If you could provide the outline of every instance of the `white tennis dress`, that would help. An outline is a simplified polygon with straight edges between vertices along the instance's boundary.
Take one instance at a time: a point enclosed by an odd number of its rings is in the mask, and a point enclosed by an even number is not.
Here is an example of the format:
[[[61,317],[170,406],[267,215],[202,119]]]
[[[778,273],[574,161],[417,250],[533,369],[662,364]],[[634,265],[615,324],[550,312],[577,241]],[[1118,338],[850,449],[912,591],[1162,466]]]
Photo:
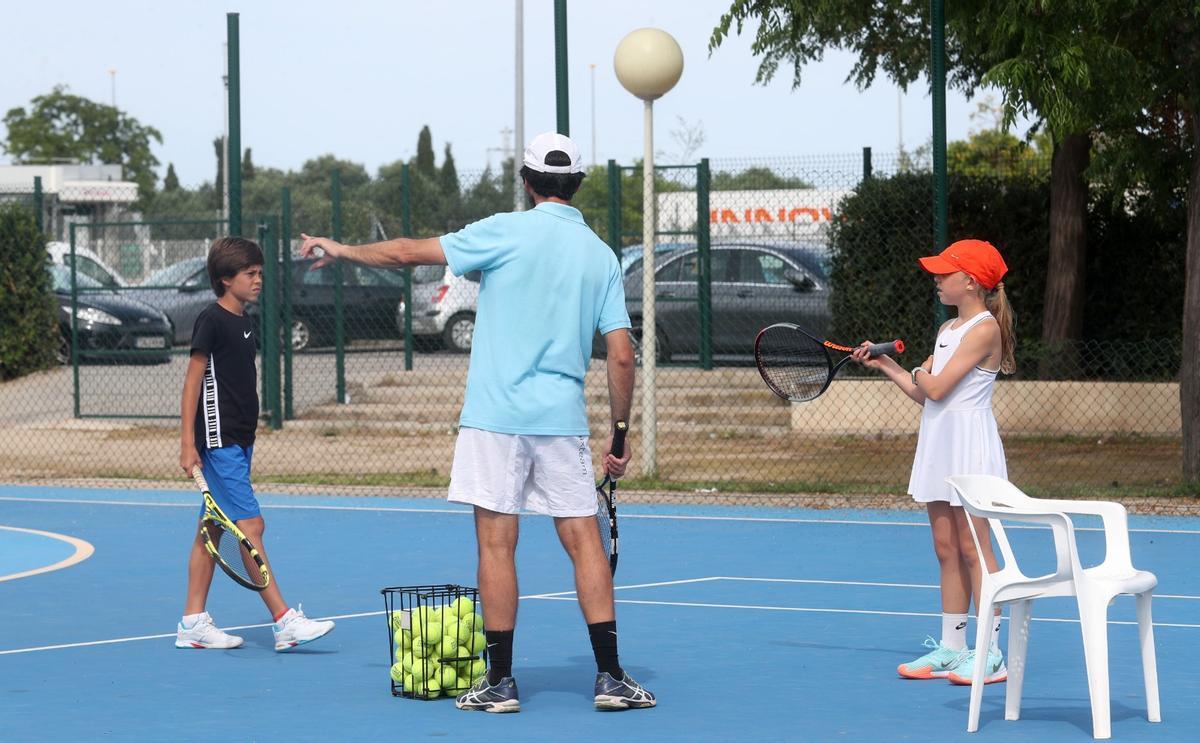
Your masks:
[[[962,506],[960,499],[944,478],[953,475],[973,475],[986,474],[1007,478],[1005,455],[992,408],[992,395],[997,373],[976,366],[970,370],[948,395],[938,401],[927,399],[924,404],[917,445],[908,491],[917,502],[947,501],[954,506]],[[964,335],[979,323],[992,317],[990,312],[984,311],[965,321],[957,329],[948,326],[939,333],[933,355],[932,374],[940,373],[958,348]]]

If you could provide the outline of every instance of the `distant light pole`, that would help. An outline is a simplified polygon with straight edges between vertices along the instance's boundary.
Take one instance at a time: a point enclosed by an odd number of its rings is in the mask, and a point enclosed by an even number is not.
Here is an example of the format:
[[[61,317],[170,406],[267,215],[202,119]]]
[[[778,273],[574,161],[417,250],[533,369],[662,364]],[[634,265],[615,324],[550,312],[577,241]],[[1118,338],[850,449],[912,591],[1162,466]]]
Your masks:
[[[525,146],[524,135],[524,94],[523,15],[523,0],[515,0],[515,107],[514,120],[515,141],[513,149],[514,211],[524,211],[527,196],[523,189],[523,181],[519,172],[523,163],[523,154]]]
[[[651,477],[657,472],[656,451],[656,401],[655,380],[657,345],[656,340],[654,270],[656,219],[653,153],[653,101],[671,90],[680,78],[683,70],[683,55],[678,43],[670,34],[655,28],[642,28],[629,33],[619,42],[614,57],[614,69],[619,82],[631,93],[644,101],[643,218],[643,265],[641,355],[642,367],[642,472]]]
[[[591,165],[594,167],[597,161],[596,146],[596,124],[595,87],[595,76],[596,64],[589,64],[590,76],[591,127]]]
[[[107,71],[110,76],[111,102],[112,107],[116,108],[116,82],[115,84],[117,69],[111,68]]]

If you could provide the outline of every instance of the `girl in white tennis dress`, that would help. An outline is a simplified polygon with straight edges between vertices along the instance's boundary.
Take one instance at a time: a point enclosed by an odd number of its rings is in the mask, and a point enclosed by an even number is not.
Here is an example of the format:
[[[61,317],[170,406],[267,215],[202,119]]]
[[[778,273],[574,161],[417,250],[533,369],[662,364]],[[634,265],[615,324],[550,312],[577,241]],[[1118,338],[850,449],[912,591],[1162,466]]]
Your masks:
[[[918,502],[926,504],[939,566],[942,606],[942,640],[926,639],[927,654],[897,667],[901,677],[916,679],[948,678],[952,683],[969,685],[976,651],[966,648],[966,628],[972,596],[978,601],[982,563],[993,572],[998,566],[991,549],[986,518],[974,520],[982,541],[978,555],[961,502],[945,478],[952,475],[989,474],[1007,478],[1005,456],[991,404],[994,383],[999,372],[1014,372],[1012,314],[1001,280],[1008,268],[994,246],[981,240],[960,240],[938,255],[920,259],[921,267],[933,275],[941,303],[958,307],[958,317],[941,326],[932,356],[909,372],[889,357],[869,358],[864,346],[854,353],[857,361],[883,372],[923,409],[915,457],[907,492]],[[986,684],[1006,680],[1007,674],[998,645],[999,618],[997,614],[988,653]]]

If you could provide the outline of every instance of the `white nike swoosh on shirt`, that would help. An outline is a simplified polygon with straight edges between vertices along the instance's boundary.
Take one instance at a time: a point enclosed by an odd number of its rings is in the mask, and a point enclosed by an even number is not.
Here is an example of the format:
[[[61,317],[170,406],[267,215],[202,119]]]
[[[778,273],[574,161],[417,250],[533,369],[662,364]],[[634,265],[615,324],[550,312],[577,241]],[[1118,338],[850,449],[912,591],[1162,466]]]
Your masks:
[[[250,335],[251,335],[251,331],[245,331],[244,334],[243,333],[245,339],[249,339]]]

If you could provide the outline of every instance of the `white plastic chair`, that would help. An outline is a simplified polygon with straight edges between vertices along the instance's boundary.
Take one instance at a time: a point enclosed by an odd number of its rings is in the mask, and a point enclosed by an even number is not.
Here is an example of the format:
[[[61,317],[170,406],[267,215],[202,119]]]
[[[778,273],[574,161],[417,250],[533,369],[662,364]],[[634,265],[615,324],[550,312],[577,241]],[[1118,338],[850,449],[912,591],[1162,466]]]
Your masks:
[[[1116,595],[1135,595],[1148,721],[1161,722],[1151,611],[1152,589],[1158,584],[1154,573],[1137,570],[1131,564],[1126,511],[1121,504],[1111,502],[1033,499],[1003,478],[984,475],[947,477],[947,482],[957,491],[968,514],[988,519],[1003,558],[1003,567],[995,573],[983,572],[978,617],[991,618],[996,606],[1010,605],[1010,623],[1005,720],[1019,720],[1032,602],[1039,597],[1075,596],[1078,604],[1092,714],[1094,739],[1108,739],[1111,734],[1107,626],[1107,608]],[[1030,578],[1021,571],[999,520],[1049,525],[1053,535],[1057,564],[1054,573]],[[1106,548],[1104,562],[1090,568],[1082,568],[1072,522],[1068,514],[1096,515],[1102,517]],[[977,652],[971,694],[967,732],[977,732],[983,690],[987,652]],[[988,647],[994,622],[979,621],[975,648]],[[971,519],[967,519],[978,551],[980,541]]]

